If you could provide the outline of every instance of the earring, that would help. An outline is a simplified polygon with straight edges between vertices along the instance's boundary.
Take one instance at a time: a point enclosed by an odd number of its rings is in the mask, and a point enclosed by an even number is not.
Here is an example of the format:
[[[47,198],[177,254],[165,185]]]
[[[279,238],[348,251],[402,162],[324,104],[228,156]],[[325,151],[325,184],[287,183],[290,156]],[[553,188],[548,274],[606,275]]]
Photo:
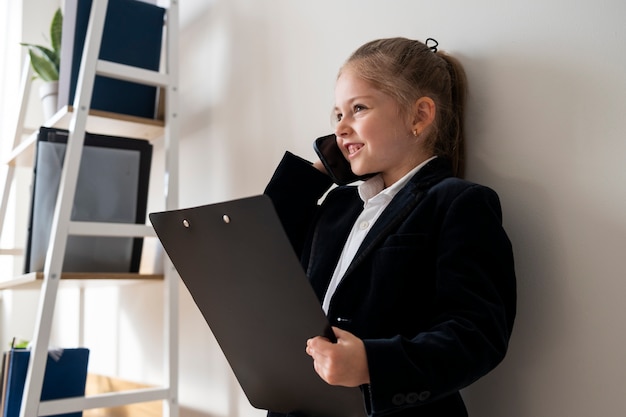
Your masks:
[[[417,129],[414,129],[413,132],[412,132],[415,137],[418,137],[419,135]]]

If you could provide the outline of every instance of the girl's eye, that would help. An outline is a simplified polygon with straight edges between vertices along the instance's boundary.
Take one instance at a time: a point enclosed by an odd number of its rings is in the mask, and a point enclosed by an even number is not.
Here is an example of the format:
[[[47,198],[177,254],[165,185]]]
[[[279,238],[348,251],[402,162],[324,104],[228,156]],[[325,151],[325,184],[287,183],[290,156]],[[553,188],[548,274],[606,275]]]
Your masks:
[[[352,108],[350,112],[350,114],[355,114],[367,109],[367,107],[363,105],[357,104],[355,104]],[[333,123],[338,123],[342,121],[344,116],[342,113],[336,112],[333,116],[334,118]]]

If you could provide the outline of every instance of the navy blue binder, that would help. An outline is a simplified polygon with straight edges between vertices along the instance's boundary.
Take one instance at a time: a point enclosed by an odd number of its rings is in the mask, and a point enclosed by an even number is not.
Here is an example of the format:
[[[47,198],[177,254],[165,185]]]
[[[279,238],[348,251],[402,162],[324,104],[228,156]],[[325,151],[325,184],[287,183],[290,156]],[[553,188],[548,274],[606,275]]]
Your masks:
[[[59,356],[52,352],[48,354],[41,397],[41,401],[80,396],[85,395],[89,350],[85,348],[62,349],[57,352]],[[13,349],[6,354],[10,355],[6,392],[6,396],[3,413],[4,417],[19,417],[30,354],[30,349]],[[71,417],[82,417],[82,411],[58,416]]]
[[[134,0],[109,0],[99,58],[105,60],[151,70],[159,70],[165,9],[142,1]],[[65,0],[65,13],[63,25],[62,52],[60,69],[58,105],[59,109],[73,104],[91,7],[92,0]],[[157,109],[157,87],[100,76],[96,76],[91,105],[92,109],[148,118],[155,118]]]

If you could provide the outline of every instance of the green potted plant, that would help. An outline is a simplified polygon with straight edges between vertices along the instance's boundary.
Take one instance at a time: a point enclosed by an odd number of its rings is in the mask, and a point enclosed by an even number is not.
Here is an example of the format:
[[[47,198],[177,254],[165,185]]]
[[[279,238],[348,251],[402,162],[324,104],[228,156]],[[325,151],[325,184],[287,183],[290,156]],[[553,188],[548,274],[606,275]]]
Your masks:
[[[60,61],[62,30],[62,26],[63,18],[61,8],[58,8],[53,17],[50,27],[49,32],[51,47],[27,43],[20,44],[28,48],[31,65],[35,74],[35,78],[40,78],[43,82],[40,88],[40,95],[44,109],[44,115],[47,120],[50,117],[56,112]]]

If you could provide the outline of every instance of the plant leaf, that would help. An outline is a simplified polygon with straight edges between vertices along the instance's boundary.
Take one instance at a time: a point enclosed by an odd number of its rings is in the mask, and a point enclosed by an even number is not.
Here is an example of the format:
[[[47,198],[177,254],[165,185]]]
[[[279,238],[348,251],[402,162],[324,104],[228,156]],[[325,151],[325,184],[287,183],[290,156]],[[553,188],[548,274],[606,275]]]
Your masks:
[[[46,47],[40,45],[28,44],[22,44],[23,46],[27,46],[30,50],[39,55],[45,56],[46,58],[52,62],[56,62],[56,53],[52,50]]]
[[[47,48],[36,45],[26,45],[29,49],[30,58],[33,69],[42,80],[47,81],[57,81],[59,76],[58,68],[55,64],[54,60],[50,55],[54,56],[54,52]]]
[[[58,8],[53,17],[50,27],[50,34],[52,49],[40,45],[23,43],[21,45],[29,48],[29,55],[33,69],[40,78],[45,81],[57,81],[59,76],[61,39],[62,37],[62,24],[63,20],[61,8]]]
[[[51,24],[50,31],[50,35],[52,50],[56,52],[57,60],[60,54],[62,35],[63,18],[61,8],[58,8],[53,17]]]

